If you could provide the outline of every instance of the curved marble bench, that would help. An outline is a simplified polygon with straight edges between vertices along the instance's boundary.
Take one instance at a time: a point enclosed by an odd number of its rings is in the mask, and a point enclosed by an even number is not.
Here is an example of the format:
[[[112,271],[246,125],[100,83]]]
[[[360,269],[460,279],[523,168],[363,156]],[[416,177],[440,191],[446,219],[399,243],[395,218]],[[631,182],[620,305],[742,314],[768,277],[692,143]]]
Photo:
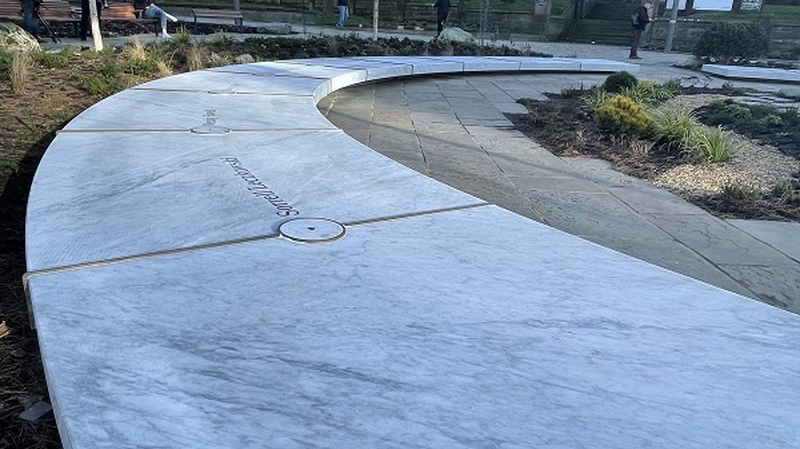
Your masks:
[[[296,60],[225,67],[153,81],[104,100],[78,116],[57,136],[43,159],[32,186],[27,219],[27,285],[59,429],[65,448],[279,448],[674,447],[800,447],[799,317],[673,273],[536,223],[429,179],[371,151],[329,124],[314,105],[332,91],[360,82],[436,73],[630,70],[630,65],[593,60],[518,58],[385,58]]]

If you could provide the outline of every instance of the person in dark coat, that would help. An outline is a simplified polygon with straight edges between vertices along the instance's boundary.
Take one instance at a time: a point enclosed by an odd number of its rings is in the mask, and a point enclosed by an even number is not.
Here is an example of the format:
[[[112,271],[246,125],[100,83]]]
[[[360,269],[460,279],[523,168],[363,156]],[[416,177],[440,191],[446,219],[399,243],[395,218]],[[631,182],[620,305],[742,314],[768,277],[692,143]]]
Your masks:
[[[23,28],[35,38],[39,41],[39,30],[38,17],[36,13],[40,5],[39,0],[22,0],[21,5],[23,21]]]
[[[444,23],[448,17],[450,5],[450,0],[437,0],[432,6],[437,8],[437,31],[436,38],[440,35],[444,27]]]
[[[646,2],[636,10],[636,11],[632,16],[632,23],[634,31],[634,34],[631,46],[629,58],[632,59],[641,59],[638,55],[638,49],[640,45],[642,35],[651,21],[650,16],[650,12],[652,9],[652,3]]]
[[[81,0],[81,13],[80,32],[80,36],[81,40],[85,41],[89,32],[90,26],[90,9],[89,0]],[[95,2],[97,7],[98,21],[99,21],[103,7],[103,3],[102,0],[99,0]]]

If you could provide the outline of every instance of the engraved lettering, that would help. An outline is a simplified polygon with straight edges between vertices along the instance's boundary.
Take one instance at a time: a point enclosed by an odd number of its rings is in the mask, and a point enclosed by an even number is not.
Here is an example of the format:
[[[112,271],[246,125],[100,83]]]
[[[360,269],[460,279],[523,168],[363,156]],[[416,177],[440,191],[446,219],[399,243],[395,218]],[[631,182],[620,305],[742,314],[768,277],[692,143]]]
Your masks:
[[[215,118],[216,116],[216,110],[212,110],[208,109],[210,110],[205,110],[204,116],[205,120],[205,126],[212,126],[216,124],[217,119]]]
[[[238,158],[230,157],[222,157],[221,160],[232,168],[237,175],[248,184],[247,189],[256,197],[265,199],[278,210],[276,214],[284,217],[292,215],[299,215],[300,213],[273,191],[246,168],[242,165]],[[207,125],[211,116],[215,114],[215,110],[207,110],[206,115]]]

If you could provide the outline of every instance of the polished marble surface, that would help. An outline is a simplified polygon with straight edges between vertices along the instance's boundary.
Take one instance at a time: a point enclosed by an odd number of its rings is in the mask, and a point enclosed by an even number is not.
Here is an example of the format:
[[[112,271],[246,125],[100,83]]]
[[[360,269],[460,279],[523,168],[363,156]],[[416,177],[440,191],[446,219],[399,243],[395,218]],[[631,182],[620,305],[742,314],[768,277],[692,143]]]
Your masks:
[[[476,208],[348,227],[346,236],[328,243],[302,244],[279,238],[168,255],[91,268],[32,276],[30,286],[47,371],[67,448],[213,447],[222,448],[300,447],[369,448],[581,447],[780,448],[800,445],[800,404],[797,400],[800,317],[635,260],[490,205]]]
[[[747,79],[776,81],[791,82],[797,83],[800,82],[800,70],[781,69],[777,68],[754,67],[704,64],[701,69],[704,72],[728,78]]]
[[[207,92],[225,94],[253,94],[278,95],[311,96],[318,99],[332,92],[331,82],[326,79],[312,77],[292,76],[271,76],[267,74],[207,70],[187,73],[151,81],[132,88],[136,90],[182,91],[197,92]]]
[[[201,135],[193,133],[61,133],[52,144],[33,183],[28,210],[26,247],[29,271],[40,270],[273,235],[282,221],[300,216],[326,218],[346,223],[473,205],[482,201],[418,174],[352,140],[341,131],[298,131],[274,132],[234,132],[222,135]]]
[[[145,131],[187,131],[203,125],[223,127],[233,131],[257,131],[291,129],[336,129],[316,110],[316,101],[310,96],[297,96],[219,93],[130,89],[92,106],[64,127],[64,131],[102,131],[106,130]]]
[[[316,78],[329,81],[329,90],[335,91],[367,80],[367,69],[359,69],[328,67],[320,65],[307,65],[289,61],[272,61],[241,65],[237,65],[221,67],[209,70],[227,73],[242,73],[263,76]],[[326,94],[315,99],[319,102]]]
[[[349,57],[347,58],[317,58],[292,60],[292,63],[299,64],[305,64],[332,68],[366,70],[367,74],[366,79],[369,81],[407,76],[413,75],[413,68],[410,58],[402,57],[396,59],[384,58],[381,60],[374,60],[368,57]]]
[[[655,267],[486,204],[382,157],[335,129],[305,129],[321,121],[299,114],[332,89],[379,78],[446,71],[542,70],[541,63],[521,58],[350,58],[261,63],[195,72],[150,82],[110,99],[76,118],[50,145],[33,182],[27,215],[27,282],[56,419],[65,449],[327,447],[335,448],[582,447],[779,448],[800,446],[797,361],[800,320],[797,316]],[[554,61],[554,70],[618,70],[632,65],[579,59]],[[149,98],[125,125],[131,129],[110,128],[131,98]],[[253,106],[234,113],[240,98],[253,98]]]

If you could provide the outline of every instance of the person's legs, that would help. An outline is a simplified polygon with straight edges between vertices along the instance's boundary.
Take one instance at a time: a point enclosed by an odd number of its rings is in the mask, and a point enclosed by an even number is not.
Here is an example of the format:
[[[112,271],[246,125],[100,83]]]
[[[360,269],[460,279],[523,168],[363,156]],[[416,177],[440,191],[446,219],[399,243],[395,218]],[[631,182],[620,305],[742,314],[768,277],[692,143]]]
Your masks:
[[[152,5],[143,12],[142,17],[148,19],[159,19],[162,32],[161,30],[161,37],[166,38],[172,37],[167,33],[167,20],[168,16],[162,9],[154,5]]]
[[[344,24],[347,17],[347,6],[344,6],[340,5],[339,7],[338,5],[339,15],[339,19],[337,23],[337,27],[340,28],[344,27]]]
[[[38,18],[35,12],[35,6],[33,0],[25,0],[22,2],[23,24],[23,28],[34,37],[38,39]]]
[[[437,37],[440,35],[443,30],[444,26],[444,24],[447,18],[447,14],[445,13],[438,13],[437,16]]]
[[[630,54],[629,58],[634,59],[639,59],[638,54],[638,50],[643,32],[643,30],[635,29],[633,39],[631,46]]]
[[[574,18],[577,19],[584,19],[584,0],[576,0],[575,3]]]
[[[89,7],[89,0],[81,0],[81,11],[80,32],[80,36],[81,40],[86,40],[88,34],[89,24],[89,18],[90,14]]]

